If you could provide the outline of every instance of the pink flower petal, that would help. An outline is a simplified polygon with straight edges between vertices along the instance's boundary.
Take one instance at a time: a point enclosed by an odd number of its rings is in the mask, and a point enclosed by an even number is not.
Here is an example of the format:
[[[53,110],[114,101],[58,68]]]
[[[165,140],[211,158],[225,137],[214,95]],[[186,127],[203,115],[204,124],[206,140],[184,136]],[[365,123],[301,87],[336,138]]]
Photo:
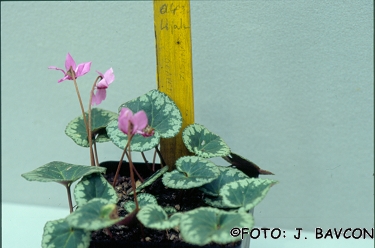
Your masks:
[[[148,119],[146,113],[142,110],[134,114],[134,115],[131,120],[134,126],[133,129],[133,134],[138,131],[142,131],[148,124]]]
[[[96,92],[96,94],[93,94],[92,101],[92,105],[99,105],[104,99],[105,101],[106,95],[106,90],[104,89],[97,89]]]
[[[113,73],[113,69],[111,67],[110,69],[106,71],[104,75],[101,72],[97,71],[97,72],[102,78],[102,80],[98,83],[97,83],[96,87],[99,88],[104,89],[109,87],[109,83],[110,84],[114,81],[115,77]]]
[[[75,73],[75,77],[78,77],[83,75],[90,71],[91,63],[92,62],[88,62],[80,64],[76,68],[76,64],[74,60],[70,54],[68,53],[66,57],[65,63],[65,67],[67,71],[65,71],[62,69],[52,66],[48,67],[48,69],[53,69],[62,71],[64,73],[64,77],[62,79],[58,80],[58,84],[59,83],[66,80],[73,80],[72,76],[71,78],[71,73],[68,73],[71,67],[73,69]]]
[[[90,71],[91,63],[92,62],[87,62],[79,64],[77,68],[75,69],[76,75],[76,77],[82,76],[89,72]]]
[[[98,82],[96,86],[97,89],[104,89],[108,88],[108,84],[106,80],[105,79],[104,77],[103,79]]]
[[[63,78],[59,80],[58,79],[58,83],[59,83],[69,78],[67,77],[69,76],[67,76],[65,71],[62,69],[58,68],[54,66],[49,66],[48,69],[51,69],[58,70],[64,73],[64,78]]]
[[[122,108],[119,115],[118,122],[118,126],[121,131],[126,134],[128,134],[129,125],[130,123],[130,119],[133,115],[132,111],[130,109],[126,108]]]
[[[58,84],[59,83],[66,80],[71,80],[71,78],[67,75],[65,75],[62,79],[58,80]]]
[[[96,71],[103,79],[104,77],[104,76],[101,72],[97,71]]]
[[[74,60],[70,54],[68,53],[66,57],[65,63],[65,67],[68,72],[71,66],[72,67],[74,71],[76,68],[76,64]]]
[[[130,109],[126,108],[122,108],[119,115],[118,124],[120,130],[126,134],[130,135],[128,134],[134,135],[135,133],[139,133],[143,135],[143,129],[148,125],[148,121],[146,113],[142,110],[133,115],[132,111]],[[131,134],[129,128],[130,130],[131,127]]]
[[[113,69],[111,68],[109,69],[105,72],[104,77],[108,83],[108,85],[112,83],[115,79],[114,72],[113,74]]]

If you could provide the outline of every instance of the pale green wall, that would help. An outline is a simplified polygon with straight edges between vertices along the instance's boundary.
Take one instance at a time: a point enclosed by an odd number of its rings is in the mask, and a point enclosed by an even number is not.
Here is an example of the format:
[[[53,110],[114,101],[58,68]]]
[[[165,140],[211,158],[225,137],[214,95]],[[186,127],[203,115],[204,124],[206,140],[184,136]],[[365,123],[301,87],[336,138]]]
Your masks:
[[[262,167],[275,173],[280,183],[273,187],[266,199],[255,210],[256,224],[263,227],[302,228],[311,230],[316,227],[374,227],[374,177],[373,40],[373,1],[191,1],[196,121],[223,137],[233,151],[247,157]],[[5,2],[1,3],[2,188],[2,201],[59,206],[67,206],[64,188],[57,184],[28,182],[19,175],[54,160],[83,164],[88,163],[88,151],[75,145],[64,133],[66,124],[81,113],[72,81],[56,84],[62,73],[46,69],[51,65],[63,67],[66,53],[70,52],[78,63],[92,60],[92,71],[79,81],[84,103],[88,101],[88,91],[96,75],[95,70],[104,71],[112,66],[117,78],[108,91],[107,99],[99,107],[115,111],[120,104],[156,87],[155,51],[152,2]],[[100,160],[118,160],[122,152],[110,144],[100,145]]]

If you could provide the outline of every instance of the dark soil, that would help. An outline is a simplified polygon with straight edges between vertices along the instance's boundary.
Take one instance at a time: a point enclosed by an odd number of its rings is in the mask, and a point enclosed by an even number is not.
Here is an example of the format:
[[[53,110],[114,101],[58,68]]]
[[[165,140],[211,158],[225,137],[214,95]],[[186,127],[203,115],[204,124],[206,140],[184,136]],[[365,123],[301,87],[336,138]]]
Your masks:
[[[90,247],[116,247],[113,242],[122,243],[117,247],[124,247],[125,244],[128,247],[143,247],[146,242],[148,247],[198,247],[184,243],[181,239],[178,230],[172,229],[166,231],[162,231],[146,228],[137,221],[131,227],[120,225],[115,225],[109,228],[109,229],[97,231],[92,233],[92,239]],[[207,206],[203,200],[203,193],[199,190],[195,189],[185,190],[177,190],[165,187],[160,178],[141,192],[153,194],[157,199],[158,204],[162,206],[172,206],[178,211],[188,211],[198,207]],[[119,196],[118,207],[118,214],[121,218],[128,214],[121,205],[126,201],[133,200],[133,195],[127,195],[127,192],[131,191],[131,182],[130,177],[124,176],[120,176],[116,187],[115,188]],[[115,172],[109,172],[105,176],[111,185],[112,184]],[[224,246],[220,245],[206,246],[209,247],[235,247],[239,245],[239,242],[234,245]]]

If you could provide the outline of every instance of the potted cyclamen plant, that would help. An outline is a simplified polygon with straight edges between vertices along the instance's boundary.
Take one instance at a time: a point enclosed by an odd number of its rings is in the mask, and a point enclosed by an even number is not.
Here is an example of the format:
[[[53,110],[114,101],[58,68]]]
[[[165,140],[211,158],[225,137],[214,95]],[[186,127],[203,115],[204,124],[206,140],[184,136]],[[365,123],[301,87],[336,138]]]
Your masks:
[[[273,174],[261,169],[251,162],[232,152],[226,143],[218,136],[199,124],[192,124],[181,130],[182,117],[175,103],[165,94],[156,90],[152,90],[141,96],[120,105],[118,111],[113,112],[98,108],[92,108],[92,105],[99,105],[106,97],[106,90],[115,78],[112,67],[103,74],[99,72],[91,90],[88,111],[84,111],[76,80],[90,71],[91,62],[76,64],[69,53],[65,61],[65,70],[53,66],[48,68],[63,71],[64,77],[57,82],[70,80],[74,82],[81,108],[83,113],[67,125],[65,132],[78,145],[90,148],[90,162],[86,165],[78,165],[65,162],[53,161],[21,176],[30,181],[55,182],[63,184],[67,189],[70,213],[66,218],[46,222],[42,239],[42,247],[115,247],[115,243],[126,244],[131,247],[140,247],[143,243],[147,247],[186,247],[203,246],[212,247],[226,244],[230,247],[240,245],[241,235],[235,236],[230,229],[245,227],[251,229],[253,225],[253,218],[249,211],[264,198],[269,189],[277,181],[257,178],[259,174]],[[158,147],[161,139],[175,137],[180,131],[185,145],[192,154],[178,159],[175,165],[166,165]],[[124,151],[117,162],[99,162],[96,150],[96,143],[110,141]],[[208,159],[220,156],[231,164],[227,166],[218,166]],[[141,152],[144,159],[144,163],[133,163],[131,152]],[[152,162],[148,162],[144,152],[150,150],[155,150]],[[70,186],[79,179],[74,189],[75,207],[72,200]],[[155,163],[156,153],[159,157],[160,164]]]

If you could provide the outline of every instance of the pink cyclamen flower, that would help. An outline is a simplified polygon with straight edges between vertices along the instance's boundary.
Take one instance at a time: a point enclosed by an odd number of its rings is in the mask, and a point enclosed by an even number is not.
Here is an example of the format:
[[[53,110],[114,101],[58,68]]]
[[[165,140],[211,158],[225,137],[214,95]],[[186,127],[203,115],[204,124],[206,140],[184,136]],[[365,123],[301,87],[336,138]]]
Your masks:
[[[75,74],[75,78],[77,78],[84,75],[90,71],[91,63],[92,62],[88,62],[82,63],[77,66],[74,60],[69,53],[68,53],[66,57],[65,64],[66,71],[63,70],[54,66],[51,66],[47,68],[49,69],[53,69],[62,71],[64,73],[64,77],[57,81],[59,83],[66,80],[73,80],[73,78],[71,74],[69,72],[71,66]]]
[[[133,115],[133,113],[130,109],[126,108],[122,108],[118,120],[118,126],[120,130],[124,133],[128,135],[141,134],[144,136],[150,136],[150,132],[144,132],[145,129],[148,125],[148,119],[146,114],[143,110],[139,111]]]
[[[92,100],[92,105],[99,105],[106,97],[106,90],[113,81],[114,81],[115,77],[113,73],[113,69],[111,68],[107,70],[104,75],[100,72],[97,71],[97,72],[102,78],[96,85],[96,93],[93,93]]]

